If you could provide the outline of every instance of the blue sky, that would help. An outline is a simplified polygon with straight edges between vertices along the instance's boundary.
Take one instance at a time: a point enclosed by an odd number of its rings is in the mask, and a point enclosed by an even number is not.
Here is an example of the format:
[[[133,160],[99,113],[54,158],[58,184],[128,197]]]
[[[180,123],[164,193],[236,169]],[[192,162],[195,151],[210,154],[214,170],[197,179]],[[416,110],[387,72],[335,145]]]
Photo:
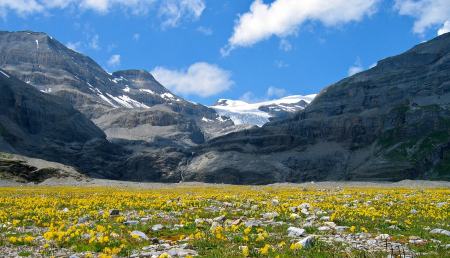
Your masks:
[[[155,76],[169,88],[188,99],[206,104],[212,104],[219,98],[243,99],[251,101],[280,97],[284,95],[317,93],[325,87],[353,73],[370,67],[379,60],[402,52],[423,41],[450,30],[450,0],[275,0],[271,1],[253,0],[1,0],[0,4],[1,30],[29,30],[45,32],[72,48],[91,57],[110,72],[123,69],[144,69],[154,72]]]

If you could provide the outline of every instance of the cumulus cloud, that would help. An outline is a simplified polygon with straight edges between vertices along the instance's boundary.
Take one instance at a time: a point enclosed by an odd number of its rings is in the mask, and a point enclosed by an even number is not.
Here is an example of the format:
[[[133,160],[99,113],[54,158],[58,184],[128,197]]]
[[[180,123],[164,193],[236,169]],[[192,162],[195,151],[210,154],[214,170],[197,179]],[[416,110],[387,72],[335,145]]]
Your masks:
[[[289,41],[285,39],[281,39],[279,44],[279,48],[284,51],[287,52],[291,51],[292,49],[292,45]]]
[[[267,89],[267,94],[266,92],[267,97],[272,98],[280,98],[286,96],[287,92],[286,90],[282,88],[279,88],[271,86]]]
[[[447,20],[442,27],[438,30],[437,34],[440,35],[450,32],[450,20]]]
[[[380,0],[337,0],[331,1],[309,0],[297,1],[299,0],[276,0],[270,4],[266,4],[261,0],[255,0],[250,7],[250,11],[240,16],[235,25],[233,35],[228,39],[228,44],[221,52],[226,55],[230,51],[237,47],[247,47],[275,35],[282,38],[295,33],[299,26],[308,21],[318,21],[327,26],[334,26],[354,21],[358,21],[375,12],[377,4]]]
[[[450,5],[449,0],[396,0],[395,5],[395,9],[398,11],[400,15],[405,15],[414,17],[416,20],[414,24],[413,31],[418,34],[423,34],[427,29],[432,28],[436,26],[442,26],[438,33],[444,31],[445,31],[446,25],[450,20]]]
[[[80,52],[80,48],[82,44],[80,41],[76,41],[78,42],[69,42],[65,45],[70,49],[74,51],[79,52]]]
[[[361,62],[360,58],[357,58],[353,66],[349,67],[348,72],[348,76],[352,76],[353,75],[361,72],[365,70],[361,63]]]
[[[191,19],[195,20],[199,18],[203,12],[206,6],[205,5],[204,0],[164,0],[161,5],[159,9],[159,15],[163,20],[162,24],[163,28],[174,27],[178,26],[181,21],[185,19]]]
[[[151,72],[159,82],[171,90],[178,94],[185,95],[196,95],[202,97],[209,97],[227,90],[234,84],[231,78],[231,73],[215,65],[203,62],[193,63],[188,69],[177,70],[173,70],[162,67],[157,67]]]
[[[119,66],[121,63],[121,56],[117,54],[115,54],[111,56],[107,63],[108,66],[112,68]]]
[[[175,27],[179,25],[181,21],[188,19],[198,19],[206,8],[204,0],[0,0],[0,16],[5,16],[10,12],[14,12],[22,16],[37,13],[47,13],[55,9],[76,8],[80,10],[88,10],[103,14],[107,13],[115,8],[119,10],[123,10],[134,15],[147,15],[153,9],[158,10],[158,15],[163,18],[162,25],[165,27]]]

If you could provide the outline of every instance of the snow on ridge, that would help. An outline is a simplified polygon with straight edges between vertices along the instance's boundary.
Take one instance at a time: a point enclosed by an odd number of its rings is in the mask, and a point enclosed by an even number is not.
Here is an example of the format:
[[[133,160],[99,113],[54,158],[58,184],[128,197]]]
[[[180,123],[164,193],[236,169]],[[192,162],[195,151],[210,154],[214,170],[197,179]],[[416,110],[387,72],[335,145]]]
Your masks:
[[[248,103],[241,100],[219,99],[217,104],[210,107],[217,111],[221,115],[230,117],[236,125],[247,124],[261,126],[268,122],[272,115],[267,112],[259,110],[260,107],[269,106],[269,109],[280,112],[280,111],[295,112],[304,108],[302,106],[294,104],[301,102],[302,100],[309,104],[316,96],[316,94],[306,95],[307,96],[299,95],[293,95],[278,99],[265,101],[254,103]]]
[[[144,92],[146,93],[155,95],[156,93],[154,91],[147,89],[139,89],[139,91]]]
[[[10,76],[6,73],[4,71],[0,70],[0,73],[4,75],[5,77],[10,78]]]

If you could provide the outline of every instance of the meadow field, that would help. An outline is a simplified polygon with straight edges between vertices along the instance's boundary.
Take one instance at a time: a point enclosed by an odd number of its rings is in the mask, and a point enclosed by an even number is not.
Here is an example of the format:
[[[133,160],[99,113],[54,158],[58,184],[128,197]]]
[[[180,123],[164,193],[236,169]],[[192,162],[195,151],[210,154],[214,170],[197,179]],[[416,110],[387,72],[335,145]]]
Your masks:
[[[208,186],[162,187],[155,189],[108,187],[0,187],[0,257],[7,257],[161,257],[367,257],[450,257],[450,188],[423,189],[370,187],[305,188],[297,186]]]

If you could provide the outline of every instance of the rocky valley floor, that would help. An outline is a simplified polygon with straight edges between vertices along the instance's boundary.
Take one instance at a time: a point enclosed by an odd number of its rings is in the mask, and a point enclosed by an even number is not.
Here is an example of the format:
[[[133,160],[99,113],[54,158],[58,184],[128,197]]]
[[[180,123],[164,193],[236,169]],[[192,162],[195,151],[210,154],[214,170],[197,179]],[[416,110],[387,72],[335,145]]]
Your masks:
[[[450,208],[448,183],[438,182],[406,181],[394,184],[354,183],[311,183],[299,185],[244,186],[212,185],[194,183],[176,184],[145,184],[96,180],[88,182],[77,182],[83,186],[48,186],[57,182],[44,182],[47,186],[12,186],[0,188],[0,257],[209,257],[446,257],[450,249]]]

